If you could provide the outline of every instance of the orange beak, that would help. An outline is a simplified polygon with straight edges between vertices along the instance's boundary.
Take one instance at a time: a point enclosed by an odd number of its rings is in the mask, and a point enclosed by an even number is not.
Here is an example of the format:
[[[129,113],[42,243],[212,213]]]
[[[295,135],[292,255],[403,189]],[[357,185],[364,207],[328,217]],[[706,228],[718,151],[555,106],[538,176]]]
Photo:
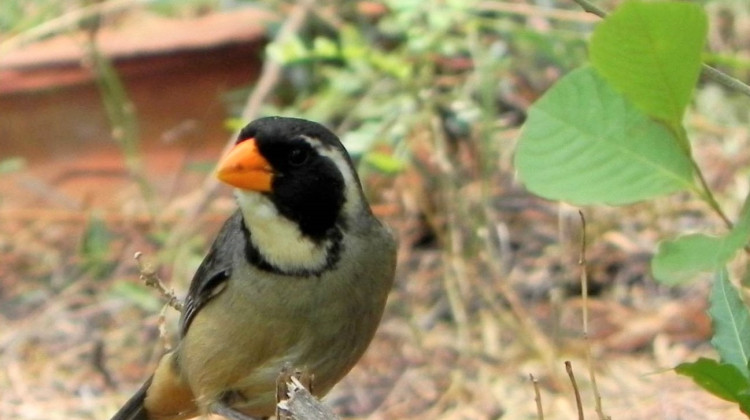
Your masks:
[[[255,139],[251,138],[238,144],[223,157],[218,166],[217,175],[218,179],[227,184],[241,189],[262,192],[270,192],[272,188],[273,171],[271,166],[265,158],[259,152]]]

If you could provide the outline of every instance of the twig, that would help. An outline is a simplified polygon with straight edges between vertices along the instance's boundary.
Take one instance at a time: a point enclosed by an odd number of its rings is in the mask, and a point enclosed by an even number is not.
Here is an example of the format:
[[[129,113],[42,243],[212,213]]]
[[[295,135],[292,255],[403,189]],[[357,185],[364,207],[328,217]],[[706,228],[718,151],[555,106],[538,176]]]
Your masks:
[[[726,87],[731,90],[735,91],[744,95],[750,97],[750,86],[735,78],[734,78],[707,64],[703,63],[701,66],[703,75],[712,80]],[[604,19],[607,15],[607,12],[593,4],[587,0],[572,0],[577,4],[586,12],[591,13]]]
[[[601,18],[606,18],[607,14],[604,10],[600,8],[586,0],[572,0],[582,8],[585,12],[593,14]]]
[[[537,412],[537,416],[538,420],[544,420],[544,416],[538,380],[530,372],[529,376],[532,383],[535,394],[535,400]]]
[[[579,261],[579,265],[581,268],[581,284],[582,304],[583,333],[585,344],[586,360],[589,375],[595,400],[595,406],[596,412],[600,420],[604,420],[608,417],[603,412],[601,395],[599,391],[593,366],[591,351],[591,344],[589,339],[588,320],[588,283],[587,270],[586,249],[587,245],[586,226],[586,220],[583,212],[579,209],[579,214],[581,221],[581,247]]]
[[[138,266],[140,274],[140,279],[144,282],[146,286],[156,289],[167,302],[167,305],[182,313],[183,304],[179,298],[177,298],[173,291],[167,289],[152,267],[142,262],[142,252],[136,252],[134,256]]]
[[[134,7],[140,4],[146,4],[150,0],[113,0],[100,3],[96,3],[78,8],[54,18],[47,20],[0,43],[0,56],[13,50],[19,49],[31,42],[38,40],[55,33],[74,27],[84,20],[94,17],[98,17],[117,12],[123,9]]]
[[[535,6],[531,4],[515,3],[506,1],[489,0],[480,2],[476,6],[476,10],[482,12],[488,11],[505,13],[528,17],[539,18],[548,18],[563,21],[581,22],[588,23],[596,20],[596,18],[588,15],[579,11],[566,10],[557,8]]]
[[[580,394],[575,377],[573,372],[572,365],[570,361],[565,361],[565,367],[569,377],[571,383],[573,387],[578,415],[578,420],[584,420],[584,416],[581,398]]]
[[[586,238],[586,220],[583,213],[580,209],[578,212],[581,220],[581,243],[580,254],[578,263],[581,268],[581,291],[583,307],[582,309],[583,327],[583,332],[586,337],[588,336],[588,282],[586,268],[587,268],[586,255],[585,253],[587,245]]]
[[[744,83],[739,80],[728,75],[711,66],[704,63],[702,66],[702,72],[704,76],[730,89],[750,97],[750,86]]]
[[[459,222],[461,219],[460,210],[456,204],[460,202],[458,188],[455,181],[457,171],[454,164],[449,157],[448,142],[437,118],[431,118],[431,131],[434,137],[435,157],[441,169],[440,175],[437,179],[440,184],[440,191],[445,192],[439,196],[446,210],[447,231],[443,240],[447,252],[443,252],[446,269],[444,277],[444,286],[451,310],[457,326],[459,349],[468,350],[470,341],[469,314],[462,291],[468,289],[468,283],[463,255],[465,245],[460,232]]]
[[[279,420],[339,420],[339,417],[328,407],[323,404],[312,395],[314,377],[308,373],[300,370],[295,369],[290,366],[285,366],[277,379],[276,401],[277,399],[276,418]]]
[[[700,168],[695,160],[691,156],[691,161],[695,172],[701,185],[701,191],[697,192],[706,201],[709,206],[722,220],[729,231],[733,228],[733,223],[724,212],[717,200],[715,198]]]

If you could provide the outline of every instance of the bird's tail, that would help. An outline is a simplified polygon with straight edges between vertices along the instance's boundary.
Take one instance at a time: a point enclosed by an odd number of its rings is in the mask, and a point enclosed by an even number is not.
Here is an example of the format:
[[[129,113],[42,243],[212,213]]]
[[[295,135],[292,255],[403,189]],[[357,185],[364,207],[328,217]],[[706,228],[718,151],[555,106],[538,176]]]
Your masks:
[[[153,379],[153,375],[140,388],[110,420],[149,420],[149,417],[144,405],[145,397]]]

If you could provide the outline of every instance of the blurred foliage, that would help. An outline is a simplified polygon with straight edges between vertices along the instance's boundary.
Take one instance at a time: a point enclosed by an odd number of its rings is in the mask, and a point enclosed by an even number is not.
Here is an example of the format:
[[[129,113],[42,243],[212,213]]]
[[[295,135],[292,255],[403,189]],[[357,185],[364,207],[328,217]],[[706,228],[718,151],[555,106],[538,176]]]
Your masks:
[[[81,259],[81,267],[84,272],[87,272],[95,278],[104,278],[108,276],[116,265],[117,261],[112,254],[111,247],[113,240],[113,234],[107,226],[106,222],[98,215],[92,214],[89,218],[81,239],[79,250],[79,255]]]
[[[3,0],[0,4],[0,40],[5,36],[17,34],[54,20],[65,17],[67,14],[79,12],[85,7],[100,4],[115,4],[117,0],[104,1],[90,0]],[[247,0],[150,0],[144,1],[134,0],[130,2],[119,1],[122,5],[121,9],[125,10],[129,7],[136,7],[140,4],[145,4],[148,10],[167,16],[183,17],[199,15],[217,10],[241,7],[254,2]]]
[[[33,1],[17,0],[4,0],[0,6],[0,34],[17,33],[31,28],[61,15],[72,8],[78,7],[82,2],[78,0],[37,0]]]
[[[523,105],[506,99],[514,94],[510,82],[520,77],[530,85],[542,89],[551,82],[544,70],[551,68],[563,72],[586,59],[583,35],[578,31],[587,25],[571,24],[542,34],[529,26],[526,18],[482,8],[481,2],[453,0],[434,2],[392,0],[381,3],[359,2],[338,2],[330,9],[338,11],[337,17],[326,20],[317,13],[310,24],[297,36],[284,43],[272,43],[267,50],[267,58],[284,64],[284,79],[279,88],[277,103],[262,110],[264,114],[285,114],[325,122],[336,127],[349,151],[357,158],[377,146],[384,146],[392,152],[391,158],[386,159],[382,152],[363,161],[372,167],[390,174],[401,168],[410,157],[410,149],[405,141],[416,131],[424,130],[438,120],[447,136],[453,139],[475,137],[492,151],[492,131],[498,129],[501,113],[522,113]],[[539,69],[537,74],[528,72],[530,68]]]

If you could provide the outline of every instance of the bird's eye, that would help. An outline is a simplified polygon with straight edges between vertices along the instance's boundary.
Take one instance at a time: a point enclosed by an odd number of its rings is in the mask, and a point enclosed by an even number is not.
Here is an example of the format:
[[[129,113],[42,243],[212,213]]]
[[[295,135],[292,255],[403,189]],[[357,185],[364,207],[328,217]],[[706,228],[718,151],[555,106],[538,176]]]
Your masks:
[[[300,166],[307,162],[309,157],[309,153],[306,149],[296,148],[289,153],[288,160],[289,164],[293,166]]]

